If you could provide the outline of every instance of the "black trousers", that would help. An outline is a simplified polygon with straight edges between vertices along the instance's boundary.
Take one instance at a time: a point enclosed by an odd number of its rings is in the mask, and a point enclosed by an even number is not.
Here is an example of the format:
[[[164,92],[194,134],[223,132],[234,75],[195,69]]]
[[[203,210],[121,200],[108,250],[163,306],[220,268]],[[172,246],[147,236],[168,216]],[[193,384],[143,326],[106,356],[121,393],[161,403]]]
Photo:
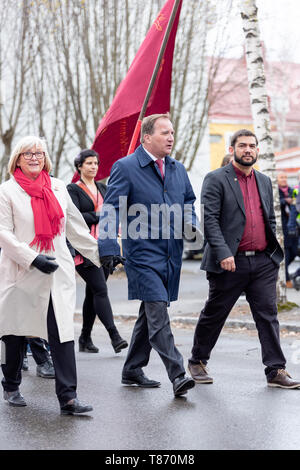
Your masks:
[[[100,268],[93,266],[84,267],[84,265],[76,265],[76,270],[81,277],[86,283],[85,299],[84,300],[82,312],[83,319],[82,332],[83,336],[87,337],[90,336],[94,324],[96,313],[106,329],[107,330],[116,328],[114,322],[112,310],[108,294],[106,280],[108,276],[108,273],[104,271],[102,267]]]
[[[205,306],[201,313],[195,330],[191,361],[207,363],[212,350],[215,345],[226,320],[230,312],[240,295],[244,290],[258,331],[262,354],[262,362],[266,366],[265,370],[266,376],[278,369],[284,369],[286,361],[280,345],[279,332],[279,325],[277,317],[276,292],[276,284],[278,273],[278,268],[264,252],[253,256],[236,255],[235,259],[236,267],[236,272],[225,271],[221,274],[207,273],[207,277],[209,281],[209,296]]]
[[[166,368],[170,380],[172,381],[180,375],[185,373],[182,356],[175,346],[174,339],[171,329],[167,308],[167,303],[162,301],[152,302],[147,302],[143,301],[141,304],[138,318],[135,324],[126,360],[123,369],[122,375],[127,378],[135,378],[143,373],[142,368],[146,366],[149,362],[150,354],[152,348],[159,354]]]
[[[50,354],[49,354],[45,344],[45,340],[42,339],[37,337],[27,337],[25,338],[24,347],[24,354],[26,357],[27,353],[27,343],[29,343],[33,358],[37,365],[40,365],[50,360]]]
[[[61,343],[59,339],[59,335],[54,312],[51,297],[50,299],[47,320],[48,336],[55,373],[55,380],[56,392],[60,405],[64,405],[71,399],[76,397],[77,379],[75,358],[74,345],[74,341]],[[3,374],[2,385],[5,391],[14,391],[18,390],[21,383],[22,376],[21,371],[24,355],[24,347],[26,336],[20,336],[8,335],[2,337],[5,347],[5,364],[2,364],[2,370]]]

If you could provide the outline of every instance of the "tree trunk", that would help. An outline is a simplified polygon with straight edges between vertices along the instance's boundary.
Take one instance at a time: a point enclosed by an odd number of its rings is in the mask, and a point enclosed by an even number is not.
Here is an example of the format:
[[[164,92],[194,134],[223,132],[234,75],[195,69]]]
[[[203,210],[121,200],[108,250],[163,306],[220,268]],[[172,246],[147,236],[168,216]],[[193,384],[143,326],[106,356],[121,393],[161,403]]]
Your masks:
[[[277,232],[277,237],[281,246],[284,247],[278,186],[277,181],[273,145],[271,134],[270,117],[268,106],[268,100],[265,81],[263,54],[260,38],[260,34],[255,0],[241,0],[241,15],[243,22],[243,30],[245,34],[246,58],[247,63],[248,83],[253,121],[255,130],[259,143],[260,154],[259,161],[259,166],[261,171],[271,178],[273,188],[274,204],[276,218]],[[278,303],[285,303],[287,300],[286,294],[285,271],[285,265],[282,261],[279,271],[279,276],[277,284],[277,299]]]

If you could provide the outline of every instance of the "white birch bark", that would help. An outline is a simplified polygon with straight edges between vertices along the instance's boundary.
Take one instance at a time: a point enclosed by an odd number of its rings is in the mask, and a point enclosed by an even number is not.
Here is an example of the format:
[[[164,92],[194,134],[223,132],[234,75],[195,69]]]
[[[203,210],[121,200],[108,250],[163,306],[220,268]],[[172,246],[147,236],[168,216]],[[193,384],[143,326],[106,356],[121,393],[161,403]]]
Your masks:
[[[270,116],[268,108],[268,101],[265,81],[263,54],[260,37],[260,33],[255,0],[240,0],[240,7],[241,15],[243,22],[243,29],[245,36],[245,43],[248,81],[248,85],[250,96],[252,116],[254,127],[259,143],[259,166],[261,171],[271,178],[272,182],[273,190],[277,229],[277,237],[281,246],[284,247],[283,238],[280,204],[278,187],[276,175],[275,162],[272,137],[271,136]],[[285,303],[287,300],[286,295],[285,266],[283,261],[280,266],[278,283],[277,284],[277,299],[278,303]]]

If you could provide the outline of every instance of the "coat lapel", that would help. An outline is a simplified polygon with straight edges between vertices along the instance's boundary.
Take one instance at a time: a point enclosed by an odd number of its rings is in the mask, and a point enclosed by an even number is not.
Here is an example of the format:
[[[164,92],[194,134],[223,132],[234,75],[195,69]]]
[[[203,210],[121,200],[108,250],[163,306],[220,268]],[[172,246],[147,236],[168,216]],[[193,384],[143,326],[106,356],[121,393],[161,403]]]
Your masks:
[[[150,164],[154,161],[152,159],[143,148],[141,144],[136,150],[135,153],[140,165],[142,168]]]
[[[245,210],[243,197],[238,180],[237,176],[235,172],[232,164],[230,164],[225,167],[226,176],[233,192],[235,196],[239,206],[245,216]]]
[[[147,166],[150,165],[155,173],[162,183],[162,184],[166,184],[171,176],[171,172],[175,170],[176,169],[175,160],[168,156],[165,157],[165,171],[164,180],[162,179],[160,174],[158,170],[154,167],[154,162],[153,160],[143,148],[141,144],[136,150],[136,156],[138,160],[140,165],[142,168]]]
[[[265,216],[268,212],[265,202],[266,201],[269,199],[269,196],[266,190],[266,186],[262,180],[260,175],[259,172],[258,172],[254,170],[254,174],[256,179],[257,186],[260,197],[261,202]]]
[[[78,185],[77,185],[80,189],[81,193],[89,202],[90,203],[94,204],[94,203],[93,199],[88,195],[90,194],[86,194],[88,193]]]
[[[165,168],[164,183],[165,185],[168,184],[168,183],[172,177],[172,173],[175,169],[176,170],[175,160],[168,156],[166,156],[165,159]]]

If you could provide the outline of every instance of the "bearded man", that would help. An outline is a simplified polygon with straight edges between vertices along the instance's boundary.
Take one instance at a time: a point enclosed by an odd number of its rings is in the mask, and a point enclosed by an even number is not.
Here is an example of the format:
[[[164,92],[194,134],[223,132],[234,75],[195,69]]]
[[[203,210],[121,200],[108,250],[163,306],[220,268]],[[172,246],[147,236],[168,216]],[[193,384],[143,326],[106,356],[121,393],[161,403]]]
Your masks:
[[[300,387],[300,381],[293,381],[285,369],[286,361],[280,345],[279,326],[277,316],[276,287],[279,265],[283,258],[283,252],[276,238],[276,226],[273,202],[272,184],[270,178],[254,169],[259,153],[257,137],[249,130],[241,129],[232,136],[229,151],[235,159],[226,166],[213,171],[206,175],[202,188],[201,201],[204,206],[204,231],[207,242],[200,268],[206,271],[209,284],[209,297],[201,313],[196,327],[191,357],[189,361],[189,370],[196,383],[212,383],[213,379],[207,373],[206,365],[223,327],[227,317],[242,292],[245,292],[258,332],[262,353],[262,361],[265,366],[265,372],[268,386],[292,389]]]

